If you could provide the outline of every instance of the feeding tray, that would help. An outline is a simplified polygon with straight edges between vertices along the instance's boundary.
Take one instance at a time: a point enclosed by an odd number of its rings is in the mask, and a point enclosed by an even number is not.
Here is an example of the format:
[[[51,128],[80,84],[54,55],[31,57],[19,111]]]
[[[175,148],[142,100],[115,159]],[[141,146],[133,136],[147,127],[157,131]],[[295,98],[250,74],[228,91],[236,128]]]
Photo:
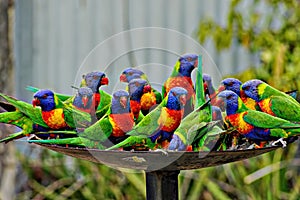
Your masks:
[[[108,151],[104,150],[82,148],[68,147],[64,147],[55,145],[37,144],[39,145],[60,153],[66,154],[66,155],[97,163],[104,164],[113,167],[150,171],[161,170],[166,171],[189,170],[220,165],[253,157],[254,157],[271,151],[281,147],[269,147],[257,149],[237,150],[202,152],[184,152],[176,151],[172,152],[152,151],[122,151],[112,150]]]

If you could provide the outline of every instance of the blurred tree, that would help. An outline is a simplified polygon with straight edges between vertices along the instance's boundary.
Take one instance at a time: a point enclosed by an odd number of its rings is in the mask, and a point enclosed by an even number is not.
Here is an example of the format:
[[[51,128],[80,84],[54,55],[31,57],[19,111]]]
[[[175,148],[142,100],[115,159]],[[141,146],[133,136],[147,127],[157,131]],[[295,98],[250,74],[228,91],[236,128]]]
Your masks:
[[[9,19],[9,11],[12,1],[8,0],[0,0],[0,62],[0,91],[11,95],[14,87],[13,74],[13,68],[11,56],[12,49],[9,34],[10,30]],[[3,144],[0,145],[0,199],[14,199],[15,194],[14,187],[15,189],[16,166],[16,161],[15,157],[14,144],[12,143],[7,145]],[[9,128],[6,126],[1,124],[0,129],[0,135],[7,134],[9,133]]]
[[[206,41],[210,36],[213,39],[215,47],[220,51],[230,47],[234,41],[251,52],[259,54],[261,62],[261,67],[257,68],[250,66],[251,68],[243,73],[236,75],[242,82],[254,78],[258,78],[264,80],[277,88],[285,91],[295,89],[300,89],[300,83],[299,79],[300,73],[300,45],[296,45],[300,43],[300,12],[298,0],[285,0],[281,1],[275,0],[266,0],[262,1],[254,0],[247,1],[239,0],[232,0],[230,6],[225,27],[211,20],[204,19],[200,22],[197,34],[198,40],[202,43]]]

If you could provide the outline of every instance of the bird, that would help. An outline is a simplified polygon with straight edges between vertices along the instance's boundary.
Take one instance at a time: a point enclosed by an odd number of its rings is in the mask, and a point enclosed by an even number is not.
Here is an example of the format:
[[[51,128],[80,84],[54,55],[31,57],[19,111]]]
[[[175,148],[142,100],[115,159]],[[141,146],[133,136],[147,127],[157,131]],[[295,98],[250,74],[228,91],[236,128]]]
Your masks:
[[[104,91],[100,89],[101,86],[110,84],[109,83],[109,79],[107,78],[105,73],[98,71],[92,71],[82,76],[82,81],[81,79],[80,87],[88,87],[93,91],[95,103],[95,107],[97,118],[101,118],[107,111],[109,108],[109,104],[111,100],[111,95]],[[74,99],[74,96],[65,94],[58,93],[54,93],[60,100],[65,102],[66,103],[72,103]],[[36,92],[40,90],[40,88],[38,88],[31,86],[27,86],[26,89],[27,90],[35,93]],[[78,87],[72,87],[78,89]]]
[[[130,108],[132,113],[133,113],[135,121],[138,123],[143,117],[143,114],[140,114],[141,110],[141,99],[144,94],[151,92],[151,86],[149,85],[148,84],[146,80],[140,79],[133,79],[129,81],[128,86],[128,90],[130,97]]]
[[[73,106],[77,109],[90,114],[92,122],[93,123],[97,121],[97,118],[95,109],[95,105],[96,103],[94,98],[94,94],[92,90],[88,87],[79,87],[77,91],[72,103]]]
[[[150,149],[155,149],[159,144],[163,148],[167,148],[168,143],[171,139],[174,131],[179,125],[183,116],[184,111],[183,108],[186,102],[187,91],[183,88],[179,87],[174,87],[169,91],[167,95],[159,105],[153,110],[146,115],[138,124],[134,126],[132,130],[127,133],[129,137],[123,141],[107,149],[107,150],[111,150],[122,147],[133,147],[138,144],[139,145],[143,145]]]
[[[117,90],[112,96],[111,105],[109,111],[100,119],[92,125],[80,131],[58,131],[59,133],[70,134],[75,134],[79,137],[58,139],[38,140],[29,140],[29,142],[34,143],[50,144],[67,145],[86,146],[84,147],[104,149],[108,147],[118,143],[128,137],[125,134],[132,129],[135,124],[134,122],[133,115],[130,110],[130,106],[129,93],[124,90]]]
[[[173,87],[182,87],[187,90],[188,94],[187,95],[187,102],[185,108],[184,117],[194,109],[195,93],[195,91],[192,80],[191,75],[192,71],[196,68],[198,67],[198,55],[194,54],[185,54],[179,58],[173,68],[173,70],[170,76],[164,83],[162,87],[162,95],[164,98]]]
[[[226,78],[221,81],[221,87],[220,85],[221,90],[230,90],[236,93],[242,100],[247,107],[253,110],[260,110],[255,100],[254,100],[246,95],[245,94],[244,90],[241,88],[243,83],[239,80],[235,78]]]
[[[151,87],[151,85],[145,73],[142,71],[138,69],[134,68],[126,68],[122,73],[120,76],[120,81],[129,83],[132,79],[141,79],[146,80],[148,84],[151,88],[151,91],[147,93],[144,93],[141,98],[141,110],[143,114],[144,115],[148,114],[150,110],[156,108],[154,107],[161,103],[162,99],[161,93],[156,90],[155,88]]]
[[[224,90],[218,94],[219,97],[224,99],[226,106],[226,115],[225,120],[229,125],[235,129],[242,135],[249,139],[260,142],[265,141],[272,141],[277,140],[271,144],[275,145],[280,142],[284,148],[286,145],[286,141],[282,140],[292,136],[296,136],[300,134],[300,125],[291,122],[268,114],[263,112],[258,111],[247,108],[243,102],[237,94],[232,91],[228,90]]]
[[[91,118],[89,114],[81,111],[65,104],[61,101],[58,98],[54,93],[54,92],[48,89],[42,89],[35,93],[33,97],[32,103],[33,107],[39,106],[41,108],[41,112],[42,118],[45,124],[51,129],[57,130],[60,129],[66,129],[80,127],[85,127],[89,126],[91,122]]]
[[[246,82],[241,86],[246,96],[256,101],[261,111],[277,117],[285,119],[294,122],[300,122],[300,103],[295,100],[294,98],[287,94],[276,89],[264,82],[257,79],[253,79]]]
[[[189,145],[191,145],[197,140],[201,138],[204,138],[205,134],[216,124],[210,121],[211,116],[210,110],[205,109],[210,106],[208,101],[199,107],[189,114],[183,119],[182,120],[178,128],[176,129],[168,147],[168,150],[173,150],[184,151],[188,150]]]

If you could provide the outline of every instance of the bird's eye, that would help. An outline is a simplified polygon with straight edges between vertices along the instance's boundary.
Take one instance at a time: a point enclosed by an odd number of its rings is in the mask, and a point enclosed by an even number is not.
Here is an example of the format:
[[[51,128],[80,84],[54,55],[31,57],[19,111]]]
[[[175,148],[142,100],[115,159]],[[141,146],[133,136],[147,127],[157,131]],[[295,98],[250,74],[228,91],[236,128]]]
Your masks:
[[[246,86],[245,88],[244,86],[244,90],[249,90],[250,88],[250,86]]]
[[[98,76],[94,75],[93,78],[95,80],[99,79],[98,78]]]
[[[228,85],[231,86],[233,85],[233,82],[229,82]]]
[[[44,99],[45,99],[49,96],[46,94],[45,94],[41,97]]]

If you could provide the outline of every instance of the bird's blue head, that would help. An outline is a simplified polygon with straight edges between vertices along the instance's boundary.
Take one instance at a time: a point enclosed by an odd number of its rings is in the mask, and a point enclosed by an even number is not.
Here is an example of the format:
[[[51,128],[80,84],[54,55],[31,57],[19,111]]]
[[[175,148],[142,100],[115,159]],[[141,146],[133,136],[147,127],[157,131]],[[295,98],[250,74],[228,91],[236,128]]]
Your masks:
[[[185,105],[187,100],[186,98],[187,94],[187,90],[181,87],[173,87],[169,92],[167,96],[167,102],[166,106],[168,109],[175,110],[179,110],[183,109]]]
[[[129,82],[128,87],[128,89],[131,101],[132,100],[134,100],[139,102],[143,94],[151,91],[151,87],[147,82],[146,80],[140,79],[133,79]]]
[[[87,87],[83,87],[79,88],[75,97],[73,101],[73,105],[78,108],[84,108],[82,109],[90,108],[92,108],[91,107],[93,103],[93,93],[92,89],[91,89]]]
[[[130,106],[129,93],[127,91],[123,90],[119,90],[115,92],[114,91],[111,106],[111,114],[118,114],[129,113],[130,111]]]
[[[91,72],[83,76],[85,83],[87,87],[91,88],[94,93],[98,93],[99,91],[100,86],[104,85],[108,85],[109,81],[110,80],[106,77],[105,73],[96,71],[95,72]]]
[[[183,76],[185,76],[190,77],[193,70],[194,69],[198,67],[198,55],[194,54],[185,54],[179,58],[180,66],[178,70],[179,73]]]
[[[260,99],[259,89],[258,89],[260,85],[264,83],[263,81],[257,79],[254,79],[250,80],[246,82],[242,85],[242,89],[247,97],[249,97],[253,99],[257,102],[258,102],[262,99]]]
[[[224,87],[224,89],[222,89],[222,90],[226,89],[224,90],[230,90],[234,92],[238,95],[240,95],[240,90],[242,83],[241,81],[235,78],[227,78],[223,80],[222,79],[221,83]]]
[[[218,95],[218,97],[222,98],[224,100],[226,109],[226,114],[229,115],[237,113],[237,112],[239,108],[239,99],[238,95],[234,92],[230,90],[223,90],[225,91],[221,91]]]
[[[50,111],[56,108],[56,104],[54,94],[51,90],[44,89],[46,90],[40,90],[34,94],[34,98],[32,102],[32,104],[35,108],[35,106],[40,106],[43,112],[44,111]]]
[[[128,68],[124,70],[120,76],[120,81],[123,82],[128,82],[128,83],[133,79],[137,79],[142,77],[143,75],[144,77],[144,72],[142,72],[142,71],[135,68]]]

